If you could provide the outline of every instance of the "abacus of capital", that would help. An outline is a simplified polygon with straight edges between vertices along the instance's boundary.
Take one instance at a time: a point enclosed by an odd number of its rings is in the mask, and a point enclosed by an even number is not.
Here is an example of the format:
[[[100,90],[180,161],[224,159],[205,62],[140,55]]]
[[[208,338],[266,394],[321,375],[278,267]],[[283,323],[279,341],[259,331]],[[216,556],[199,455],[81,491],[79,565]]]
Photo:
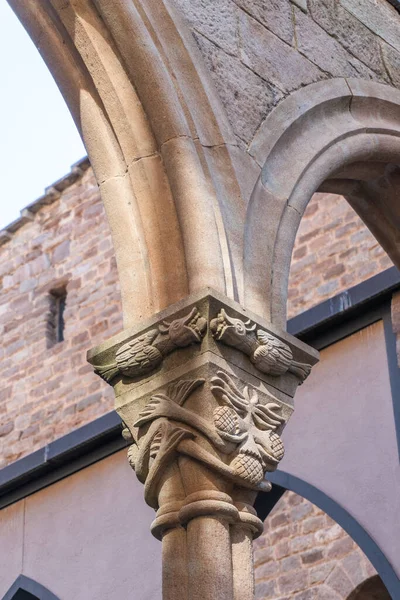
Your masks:
[[[127,330],[89,352],[89,359],[98,374],[115,388],[116,408],[124,423],[123,435],[129,443],[128,460],[144,487],[145,501],[157,511],[151,529],[154,536],[163,542],[163,600],[187,599],[192,600],[251,600],[254,596],[252,540],[261,534],[263,526],[253,506],[257,493],[270,491],[271,486],[265,475],[276,468],[285,451],[280,435],[293,410],[293,397],[297,386],[303,382],[319,357],[314,350],[218,293],[208,289],[176,304],[159,313],[138,328]]]

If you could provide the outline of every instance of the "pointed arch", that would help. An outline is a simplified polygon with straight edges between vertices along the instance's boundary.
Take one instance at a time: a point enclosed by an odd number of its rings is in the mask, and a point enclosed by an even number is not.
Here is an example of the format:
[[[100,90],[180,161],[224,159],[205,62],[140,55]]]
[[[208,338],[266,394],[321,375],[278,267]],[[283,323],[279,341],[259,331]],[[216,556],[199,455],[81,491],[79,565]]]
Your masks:
[[[252,142],[250,152],[262,168],[262,172],[251,197],[246,218],[244,265],[245,281],[245,305],[283,329],[286,324],[286,298],[292,250],[300,221],[313,194],[318,191],[327,191],[344,195],[395,263],[400,266],[400,205],[397,200],[400,181],[400,91],[388,86],[367,81],[352,79],[333,79],[308,86],[289,96],[268,117]]]
[[[243,280],[235,273],[234,264],[242,265],[244,205],[235,171],[236,141],[193,38],[168,0],[66,0],[8,0],[34,41],[60,88],[81,133],[98,182],[111,228],[120,279],[125,327],[130,326],[197,290],[211,286],[231,297],[238,299]]]
[[[23,575],[20,575],[5,595],[2,600],[60,600],[55,595],[46,588],[34,580]]]

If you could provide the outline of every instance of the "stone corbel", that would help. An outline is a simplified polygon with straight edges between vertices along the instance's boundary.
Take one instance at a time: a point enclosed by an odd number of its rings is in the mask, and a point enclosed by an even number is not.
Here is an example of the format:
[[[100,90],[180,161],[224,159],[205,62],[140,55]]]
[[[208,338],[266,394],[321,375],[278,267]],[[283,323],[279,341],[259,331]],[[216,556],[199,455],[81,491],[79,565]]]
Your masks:
[[[208,290],[162,312],[139,328],[124,332],[89,353],[89,359],[97,373],[113,385],[116,396],[116,409],[124,423],[123,434],[129,444],[128,459],[138,478],[144,485],[145,501],[157,511],[151,531],[163,543],[163,599],[174,600],[178,597],[193,600],[252,600],[254,593],[252,557],[252,540],[262,533],[263,526],[253,507],[257,494],[272,489],[265,475],[276,469],[284,453],[281,433],[292,412],[294,391],[317,360],[317,353],[286,333],[278,332],[225,297]],[[261,352],[264,362],[255,360]],[[276,367],[267,369],[267,361]]]

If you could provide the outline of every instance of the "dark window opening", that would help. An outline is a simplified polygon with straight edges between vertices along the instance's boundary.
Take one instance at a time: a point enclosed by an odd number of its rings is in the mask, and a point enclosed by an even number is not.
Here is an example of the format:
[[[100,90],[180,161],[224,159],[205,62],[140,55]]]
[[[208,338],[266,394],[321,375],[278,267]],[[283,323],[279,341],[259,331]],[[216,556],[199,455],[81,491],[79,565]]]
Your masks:
[[[66,303],[66,298],[67,296],[65,288],[59,288],[61,289],[51,290],[49,297],[49,314],[47,322],[47,347],[49,348],[60,342],[64,341],[64,331],[65,327],[64,314]]]

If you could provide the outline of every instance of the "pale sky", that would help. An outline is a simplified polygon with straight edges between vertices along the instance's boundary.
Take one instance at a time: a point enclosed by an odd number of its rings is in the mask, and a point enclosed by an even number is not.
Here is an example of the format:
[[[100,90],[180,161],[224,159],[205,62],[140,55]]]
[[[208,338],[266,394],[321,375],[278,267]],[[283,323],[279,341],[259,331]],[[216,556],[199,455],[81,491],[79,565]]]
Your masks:
[[[87,154],[85,150],[68,109],[55,83],[46,66],[29,37],[5,0],[0,0],[0,162],[1,185],[0,190],[0,229],[18,217],[20,210],[43,194],[45,188],[61,177],[69,172],[71,165]]]

